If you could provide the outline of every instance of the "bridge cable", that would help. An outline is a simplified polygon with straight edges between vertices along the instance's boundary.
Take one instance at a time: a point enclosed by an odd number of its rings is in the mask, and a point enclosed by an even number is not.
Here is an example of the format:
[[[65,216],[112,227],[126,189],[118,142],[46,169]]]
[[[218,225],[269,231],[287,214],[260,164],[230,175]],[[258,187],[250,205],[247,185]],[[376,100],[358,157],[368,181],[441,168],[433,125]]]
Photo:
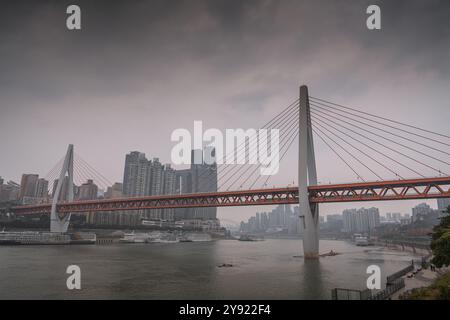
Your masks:
[[[291,117],[295,116],[298,112],[298,104],[297,104],[293,106],[294,108],[284,114],[283,116],[270,126],[269,126],[265,129],[279,129],[280,126],[282,126],[288,122],[291,121]],[[258,134],[253,137],[252,142],[249,141],[249,147],[254,144],[258,145],[259,140],[259,136]],[[231,170],[238,168],[232,165],[234,164],[229,164],[226,166],[230,166]],[[240,144],[244,147],[244,151],[246,151],[245,148],[245,143],[242,143],[244,144]],[[267,139],[270,139],[270,136],[266,136],[266,142],[268,141]],[[242,148],[238,150],[236,150],[238,151],[242,149]],[[236,152],[236,151],[235,149],[234,152]]]
[[[62,157],[49,172],[45,175],[44,179],[48,180],[51,177],[55,176],[55,172],[56,173],[60,174],[59,173],[61,170],[63,163],[65,159],[65,157]]]
[[[288,137],[287,138],[281,147],[279,151],[282,151],[284,147],[288,145],[284,152],[279,161],[280,162],[289,149],[292,143],[292,140],[289,146],[288,143],[293,136],[295,141],[296,132],[294,131],[298,131],[298,115],[296,120],[297,120],[294,124],[290,126],[289,132],[287,134],[281,141],[284,141],[284,138]],[[247,178],[242,184],[243,185],[247,182],[260,167],[262,167],[262,164],[260,163]],[[261,174],[258,174],[255,181],[250,185],[250,189],[254,186],[261,176]],[[275,155],[271,155],[271,161],[275,160]]]
[[[340,136],[318,123],[314,123],[313,125],[318,130],[317,126],[319,126],[334,136],[338,138],[353,148],[357,150],[362,154],[375,162],[379,165],[381,166],[395,175],[403,179],[400,174],[399,174],[388,167],[381,162],[371,156],[357,147],[350,143]],[[377,177],[379,177],[378,174]],[[383,180],[382,177],[381,180]]]
[[[385,148],[390,150],[422,165],[439,173],[440,174],[445,173],[440,170],[433,167],[407,155],[401,152],[371,138],[354,130],[349,128],[334,121],[329,119],[328,117],[323,114],[322,113],[319,117],[323,122],[323,118],[324,119],[352,132],[367,139],[368,140],[373,142],[384,147]],[[329,126],[335,128],[332,126],[328,123]]]
[[[406,130],[381,122],[368,118],[364,117],[360,115],[355,115],[354,113],[343,110],[338,110],[340,111],[369,121],[389,127],[400,131],[432,141],[443,145],[450,146],[450,144],[428,137],[423,135]],[[334,106],[352,110],[361,113],[374,117],[402,125],[426,132],[432,133],[443,137],[450,138],[450,137],[443,134],[435,133],[431,131],[417,127],[401,123],[400,122],[381,117],[374,115],[358,110],[340,105],[330,102],[326,102]],[[321,101],[326,101],[318,98],[310,97],[311,99],[320,100],[320,101],[311,101],[329,108],[335,109],[335,108],[325,104]]]
[[[285,132],[283,131],[286,127],[289,128],[293,125],[299,125],[295,123],[298,122],[298,110],[297,112],[296,110],[294,118],[293,116],[290,120],[284,122],[280,131],[282,131],[281,137],[281,141],[284,141],[285,133],[286,135],[287,131]],[[236,170],[233,175],[228,178],[225,182],[223,182],[224,185],[232,178],[243,169],[246,167],[243,165],[236,168],[238,168],[237,172]],[[269,137],[267,134],[264,140],[265,140],[262,144],[267,145]],[[227,190],[239,180],[242,176],[243,175],[240,175],[237,180],[236,180],[231,184]],[[246,171],[244,171],[244,174],[249,171],[252,167],[248,167]],[[260,166],[262,164],[258,164],[256,169]]]
[[[370,146],[358,139],[344,132],[325,122],[324,121],[317,118],[315,119],[318,121],[319,121],[325,125],[332,128],[350,138],[360,143],[370,149],[378,153],[396,163],[404,167],[418,175],[424,178],[426,177],[424,176],[415,170],[392,158],[376,149]]]
[[[261,129],[270,129],[280,124],[295,113],[297,109],[298,105],[298,100],[295,101],[295,102],[291,104],[289,109],[279,114],[278,114],[276,118],[279,118],[275,121],[270,121],[268,125],[263,126]],[[240,146],[241,148],[237,147],[236,150],[233,150],[232,153],[236,153],[246,146],[246,141],[244,141]],[[249,146],[253,143],[258,143],[258,137],[257,135],[252,138],[254,139],[249,140]],[[226,164],[225,166],[232,170],[235,168],[232,164]],[[227,155],[227,156],[231,154],[231,152]],[[274,119],[271,120],[275,120],[275,117]],[[225,174],[225,172],[222,173]]]
[[[287,147],[280,158],[279,162],[281,163],[281,161],[282,161],[292,145],[292,144],[296,139],[298,136],[299,132],[299,128],[298,126],[294,129],[296,129],[292,135],[291,134],[291,139]],[[269,174],[262,186],[263,187],[267,186],[268,181],[273,177],[273,171],[272,169],[270,176]],[[257,178],[250,187],[250,190],[262,176],[260,175],[259,174]]]
[[[332,146],[326,142],[326,141],[320,134],[316,132],[314,128],[312,128],[313,133],[321,139],[339,158],[354,172],[357,177],[357,179],[360,179],[365,182],[364,178],[356,172],[356,171]]]
[[[317,130],[323,134],[325,136],[331,141],[333,142],[343,150],[354,159],[362,165],[377,177],[378,179],[383,180],[383,178],[368,166],[344,147],[333,139],[331,138],[324,132],[319,128],[317,127],[315,123],[312,126]],[[354,148],[360,152],[365,155],[361,150],[355,147]],[[350,144],[352,147],[354,146]],[[346,142],[345,139],[344,142]]]
[[[293,113],[295,114],[295,116],[288,120],[284,122],[280,131],[282,131],[281,138],[282,136],[281,141],[283,141],[286,136],[287,132],[283,132],[283,129],[288,128],[292,126],[298,126],[297,121],[298,123],[298,111],[297,111]],[[235,180],[230,184],[227,190],[228,190],[241,178],[249,171],[252,167],[246,169],[243,174],[242,174]],[[233,173],[233,175],[228,178],[223,184],[224,185],[245,167],[241,166],[238,170]],[[268,140],[270,135],[266,135],[266,138],[264,143],[267,145]],[[254,171],[255,172],[261,165],[260,163]]]
[[[450,165],[450,163],[432,156],[403,144],[390,139],[378,134],[365,129],[355,124],[345,121],[323,112],[317,110],[317,109],[313,108],[312,110],[318,114],[322,115],[324,117],[330,117],[339,121],[343,122],[347,124],[355,127],[361,130],[372,134],[376,136],[386,140],[400,146],[415,152],[432,159],[447,165]]]
[[[280,118],[273,123],[272,126],[278,126],[283,123],[286,123],[286,120],[297,113],[298,113],[298,103],[294,102],[291,106],[289,111],[287,112]],[[218,183],[229,176],[231,174],[235,175],[243,166],[233,166],[233,164],[226,164],[225,167],[228,167],[224,171],[219,174],[217,181]],[[250,138],[248,142],[249,148],[253,145],[258,143],[258,134]],[[244,147],[246,146],[247,139],[240,145]],[[266,141],[270,137],[266,136]],[[236,149],[231,152],[236,153]],[[237,149],[242,151],[242,148]],[[200,174],[199,178],[203,176]],[[230,152],[227,156],[231,154]],[[272,122],[274,121],[269,121]],[[272,127],[267,127],[270,128]]]
[[[80,186],[85,183],[89,180],[93,180],[93,183],[97,185],[100,188],[102,188],[104,183],[91,173],[85,168],[81,165],[79,160],[76,157],[74,160],[74,170],[77,170],[79,173],[79,177],[81,180],[79,184]]]
[[[91,166],[90,167],[89,163],[84,160],[77,154],[75,154],[79,164],[91,174],[100,181],[97,181],[104,184],[105,184],[106,188],[108,186],[112,186],[112,182],[111,182],[105,177]]]
[[[285,118],[287,114],[288,114],[294,109],[298,106],[299,100],[298,98],[297,100],[296,100],[290,104],[273,118],[265,124],[262,128],[271,127],[269,126],[273,125],[279,121],[279,119],[281,115],[281,119]],[[220,175],[224,175],[227,171],[227,169],[233,168],[232,164],[225,164],[224,167],[226,168],[225,171],[221,172],[217,169],[217,174],[219,178]],[[237,150],[233,150],[226,155],[225,154],[225,159],[230,155],[233,153],[233,158],[235,153],[237,153]],[[236,148],[239,148],[246,145],[246,140],[245,140]],[[199,179],[204,176],[205,172],[204,172],[196,179]],[[208,174],[210,175],[214,173],[214,171],[213,171]],[[251,142],[249,139],[249,146]]]
[[[94,174],[97,179],[101,181],[100,182],[104,183],[106,187],[112,185],[112,183],[109,179],[104,176],[98,171],[94,168],[87,162],[77,154],[74,155],[76,155],[76,159],[79,160],[80,165],[84,166],[91,174]]]
[[[234,176],[249,164],[245,163],[244,165],[236,166],[231,166],[227,173],[223,175],[218,177],[217,182],[219,185],[219,182],[228,177],[228,178],[223,184],[227,182]],[[290,113],[286,113],[283,117],[276,121],[277,122],[272,125],[282,125],[281,131],[283,130],[286,125],[288,121],[292,122],[292,120],[288,120],[289,118],[297,113],[298,115],[298,109],[291,111],[288,112]],[[253,145],[258,143],[258,135],[254,135],[253,139],[249,139],[249,147]],[[268,139],[272,138],[267,135],[264,140],[264,143],[267,143]],[[210,181],[209,184],[210,185],[216,181]],[[251,142],[250,144],[250,140],[252,140],[253,144]],[[247,158],[250,160],[250,157]],[[231,165],[233,164],[229,164],[227,165]],[[208,182],[205,183],[208,184]],[[232,174],[231,176],[229,175]]]
[[[412,139],[410,139],[400,135],[386,130],[372,125],[367,123],[360,120],[356,120],[350,117],[336,112],[341,110],[337,109],[331,110],[327,109],[332,107],[326,107],[326,110],[325,107],[317,105],[313,103],[310,104],[318,111],[317,108],[320,108],[324,112],[330,116],[330,112],[338,116],[369,127],[405,140],[419,145],[430,149],[447,155],[450,155],[450,153],[433,147],[429,145],[422,143]],[[337,119],[343,122],[345,122],[346,121],[336,118],[338,117],[333,116],[333,118]],[[350,125],[354,125],[353,123]]]

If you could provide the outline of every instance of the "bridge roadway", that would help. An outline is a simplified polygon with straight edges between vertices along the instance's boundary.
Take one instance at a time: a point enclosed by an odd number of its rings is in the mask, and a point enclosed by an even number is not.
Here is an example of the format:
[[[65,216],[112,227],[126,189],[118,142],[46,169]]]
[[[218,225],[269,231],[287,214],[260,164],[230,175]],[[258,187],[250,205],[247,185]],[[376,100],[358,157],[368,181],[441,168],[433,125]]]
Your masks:
[[[63,202],[57,205],[57,212],[62,215],[68,213],[82,213],[106,211],[118,211],[152,209],[187,208],[198,207],[221,207],[290,204],[298,204],[298,187],[286,187],[284,188],[261,189],[187,194],[153,196],[134,198],[123,198],[68,202]],[[309,193],[309,199],[311,203],[322,203],[368,201],[379,201],[421,199],[450,198],[450,177],[431,178],[369,182],[342,184],[335,184],[312,186],[308,187]],[[11,208],[12,212],[18,215],[37,214],[48,214],[51,210],[51,204],[19,206]]]

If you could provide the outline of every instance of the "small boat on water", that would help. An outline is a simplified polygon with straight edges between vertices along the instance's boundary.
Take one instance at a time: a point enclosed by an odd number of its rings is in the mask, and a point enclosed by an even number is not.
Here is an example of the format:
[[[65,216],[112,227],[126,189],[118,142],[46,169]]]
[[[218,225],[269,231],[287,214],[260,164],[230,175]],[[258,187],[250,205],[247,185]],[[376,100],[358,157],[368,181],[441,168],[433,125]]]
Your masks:
[[[223,264],[216,266],[220,268],[225,267],[233,267],[233,264],[225,263],[221,263]]]
[[[239,239],[237,240],[242,241],[262,241],[265,239],[261,238],[257,238],[253,236],[247,235],[241,235]]]
[[[336,252],[332,250],[330,250],[330,252],[322,254],[319,255],[319,257],[334,256],[342,254],[337,252]]]

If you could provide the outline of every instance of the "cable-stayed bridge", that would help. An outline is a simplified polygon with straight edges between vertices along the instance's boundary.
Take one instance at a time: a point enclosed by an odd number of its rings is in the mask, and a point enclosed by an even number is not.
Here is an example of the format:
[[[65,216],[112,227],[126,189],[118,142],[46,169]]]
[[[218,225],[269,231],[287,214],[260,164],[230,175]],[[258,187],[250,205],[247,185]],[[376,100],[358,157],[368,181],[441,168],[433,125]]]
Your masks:
[[[252,164],[211,166],[196,178],[202,185],[200,190],[219,190],[212,192],[84,201],[73,201],[73,181],[84,181],[90,177],[108,187],[111,183],[74,152],[71,144],[66,155],[49,173],[49,179],[58,177],[53,188],[53,204],[22,206],[11,209],[18,215],[51,213],[51,232],[66,232],[72,213],[153,209],[242,206],[288,204],[298,204],[300,208],[300,219],[304,229],[304,254],[306,258],[315,258],[318,254],[318,209],[320,203],[363,201],[377,201],[442,198],[450,197],[450,177],[449,173],[450,136],[366,112],[309,95],[307,86],[301,86],[299,98],[290,104],[261,128],[280,130],[280,162],[298,140],[298,168],[292,169],[293,175],[298,174],[298,186],[267,187],[272,175],[264,176],[258,174],[262,164]],[[349,172],[353,174],[357,182],[341,184],[318,184],[314,146],[321,142]],[[260,138],[253,136],[236,147],[231,153],[245,152],[248,156],[247,145],[269,142],[270,136]],[[65,201],[59,201],[63,188],[68,194]]]

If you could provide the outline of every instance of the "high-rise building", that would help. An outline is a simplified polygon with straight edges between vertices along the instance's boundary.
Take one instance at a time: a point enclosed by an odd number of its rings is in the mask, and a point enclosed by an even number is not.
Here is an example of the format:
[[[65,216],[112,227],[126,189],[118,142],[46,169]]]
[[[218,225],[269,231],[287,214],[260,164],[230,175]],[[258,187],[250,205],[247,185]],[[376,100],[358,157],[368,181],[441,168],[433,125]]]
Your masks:
[[[167,195],[171,195],[176,194],[176,170],[172,169],[170,164],[166,164],[164,167],[163,178],[164,185],[163,186],[163,194]]]
[[[136,151],[126,155],[124,172],[123,185],[123,195],[130,197],[144,196],[149,194],[148,189],[150,175],[149,172],[149,163],[144,153]]]
[[[147,195],[160,195],[164,194],[164,172],[163,174],[164,169],[163,165],[159,162],[159,158],[153,158],[153,162],[149,162],[150,173],[150,177],[148,177],[149,185],[149,194]]]
[[[48,181],[44,179],[39,179],[39,175],[35,174],[24,174],[22,176],[19,197],[23,205],[24,204],[31,204],[47,202],[48,200]]]
[[[42,178],[41,178],[37,181],[35,197],[40,198],[46,198],[48,197],[48,193],[49,181],[46,180]]]
[[[356,229],[356,209],[347,209],[343,211],[343,222],[344,232],[350,233],[355,231]]]
[[[192,173],[190,169],[183,170],[176,170],[176,194],[187,194],[192,193]],[[178,220],[188,219],[193,216],[194,208],[176,208],[175,211],[175,219]]]
[[[98,192],[98,185],[94,184],[93,180],[89,179],[86,183],[82,184],[79,188],[78,199],[81,200],[93,200],[97,198]]]
[[[428,214],[432,213],[433,209],[427,204],[426,203],[422,203],[412,208],[412,222],[417,222],[415,221],[423,220]]]
[[[350,233],[355,232],[362,233],[369,232],[380,225],[380,217],[378,208],[371,207],[373,208],[348,209],[343,211],[343,222],[344,232]]]
[[[38,179],[39,179],[39,175],[35,174],[23,174],[22,176],[21,183],[21,187],[19,196],[22,200],[25,197],[35,197]]]
[[[104,197],[107,199],[115,199],[123,197],[123,184],[121,183],[115,183],[113,186],[107,187],[107,191],[105,192]]]
[[[150,195],[155,196],[164,194],[164,166],[160,163],[159,158],[153,158],[153,161],[148,161],[147,174],[147,183],[145,195]],[[168,220],[172,217],[165,217],[164,215],[165,211],[162,209],[151,209],[149,210],[145,210],[144,216],[146,219],[157,220]]]
[[[6,184],[0,184],[0,202],[17,201],[19,198],[20,191],[21,187],[20,185],[12,181],[10,181]]]
[[[170,164],[166,164],[164,167],[162,180],[163,184],[163,192],[161,192],[165,195],[171,195],[176,194],[176,170],[172,169]],[[162,214],[162,215],[165,220],[174,221],[175,219],[175,209],[163,209]]]
[[[217,191],[217,172],[215,164],[209,165],[201,161],[197,164],[193,161],[190,168],[185,170],[175,170],[168,164],[162,165],[158,158],[154,158],[150,161],[146,158],[145,154],[137,151],[133,151],[126,155],[124,172],[123,189],[123,193],[125,197],[150,196],[202,192],[210,192]],[[140,213],[143,218],[153,220],[191,220],[195,219],[206,220],[216,220],[216,216],[217,208],[195,208],[171,209],[154,209],[142,210]],[[202,161],[202,150],[192,151],[191,156],[193,160],[196,152]],[[214,155],[214,149],[207,151]]]
[[[192,191],[193,193],[208,192],[217,192],[217,166],[215,163],[211,164],[205,164],[202,150],[192,150],[191,155],[191,165],[190,172],[191,170]],[[206,208],[195,208],[187,213],[194,215],[189,219],[216,220],[217,218],[217,207],[208,207]],[[205,152],[214,156],[215,154],[214,150],[207,149]],[[200,165],[198,162],[199,158],[201,160]],[[196,163],[194,162],[195,158],[197,160]]]

